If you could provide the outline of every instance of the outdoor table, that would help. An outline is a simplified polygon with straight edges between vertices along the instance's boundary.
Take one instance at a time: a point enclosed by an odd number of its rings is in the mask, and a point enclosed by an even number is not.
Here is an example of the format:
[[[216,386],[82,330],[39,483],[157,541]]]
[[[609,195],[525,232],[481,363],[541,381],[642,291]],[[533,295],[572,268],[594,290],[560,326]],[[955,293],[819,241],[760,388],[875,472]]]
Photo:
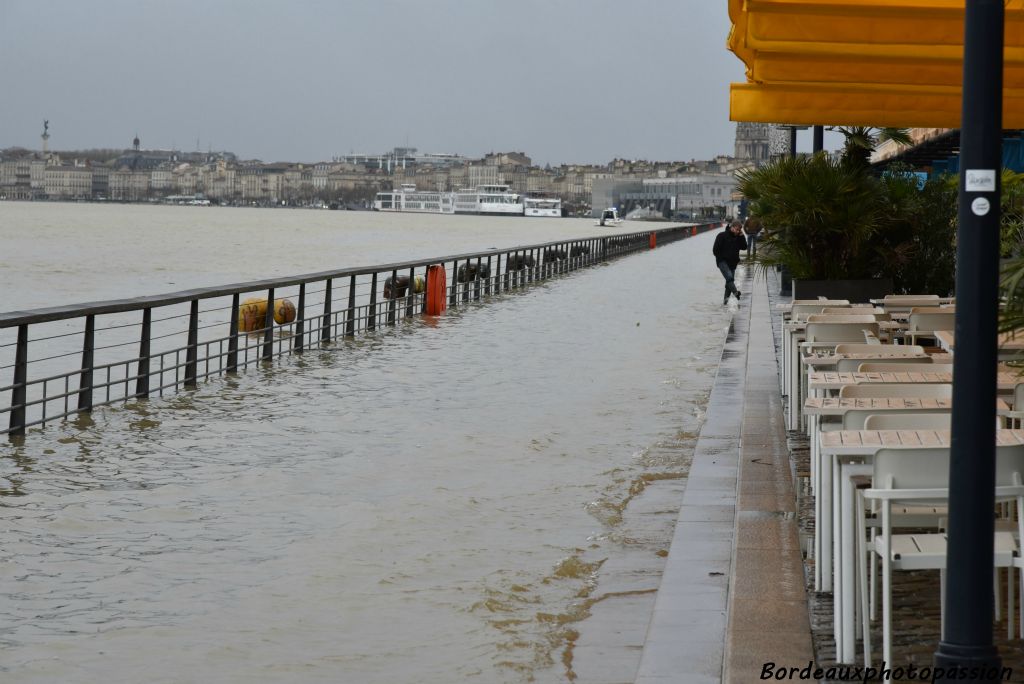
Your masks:
[[[810,437],[810,454],[812,474],[812,487],[815,498],[815,535],[814,539],[815,567],[815,591],[832,591],[832,555],[821,552],[832,545],[832,516],[833,481],[832,460],[820,458],[819,425],[822,416],[836,416],[841,418],[846,412],[856,409],[874,409],[887,412],[898,411],[916,412],[925,411],[951,410],[952,399],[910,398],[807,398],[804,405],[804,412],[808,418]]]
[[[894,345],[884,345],[888,353],[883,355],[867,352],[840,354],[832,352],[810,352],[801,355],[799,362],[790,373],[790,414],[789,429],[798,429],[801,425],[801,420],[799,414],[799,408],[802,404],[802,398],[808,395],[804,390],[805,379],[804,366],[808,369],[823,367],[834,367],[840,360],[847,359],[861,360],[866,362],[896,358],[926,358],[927,354],[920,352],[913,352],[908,349],[906,353],[892,353]]]
[[[998,344],[998,359],[1004,360],[1018,356],[1024,351],[1024,335],[1018,336],[1014,333],[1000,333],[997,338]],[[934,335],[940,347],[949,353],[953,353],[955,349],[955,336],[954,331],[935,331]]]
[[[821,453],[823,458],[832,462],[832,491],[833,495],[832,516],[832,551],[836,591],[834,599],[834,629],[838,662],[853,662],[855,657],[856,615],[856,594],[855,569],[858,540],[856,535],[855,506],[855,492],[851,476],[871,473],[870,460],[878,449],[949,448],[951,430],[938,430],[844,430],[821,433]],[[1024,430],[1001,430],[996,430],[996,447],[1024,445]]]
[[[819,396],[822,391],[837,390],[844,386],[854,384],[910,384],[914,383],[947,384],[953,381],[952,372],[924,370],[920,372],[833,372],[812,372],[808,374],[808,387],[810,396]],[[1001,368],[997,373],[997,391],[1002,392],[1012,392],[1016,385],[1024,380],[1019,374]],[[930,364],[922,364],[923,368],[928,368]]]

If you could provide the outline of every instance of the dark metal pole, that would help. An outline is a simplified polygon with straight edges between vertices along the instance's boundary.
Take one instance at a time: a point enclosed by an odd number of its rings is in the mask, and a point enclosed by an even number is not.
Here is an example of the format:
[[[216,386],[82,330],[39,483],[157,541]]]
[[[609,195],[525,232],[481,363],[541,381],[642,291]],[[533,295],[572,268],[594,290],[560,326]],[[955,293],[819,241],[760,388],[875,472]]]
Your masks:
[[[83,348],[78,397],[78,411],[91,411],[93,406],[93,378],[95,323],[95,315],[90,314],[86,316],[83,344]]]
[[[822,125],[813,126],[813,144],[812,151],[814,154],[823,151],[823,134],[824,130]]]
[[[198,313],[199,300],[192,300],[190,306],[189,325],[187,342],[185,372],[184,373],[184,386],[187,388],[195,388],[197,385],[197,366],[198,322]]]
[[[238,364],[238,335],[239,313],[239,301],[240,295],[236,292],[232,297],[232,308],[230,325],[226,372],[236,372]]]
[[[143,320],[141,328],[139,354],[136,383],[135,395],[140,398],[148,398],[150,390],[149,376],[150,372],[152,309],[148,307],[143,310]]]
[[[293,339],[295,352],[302,352],[304,347],[305,321],[305,312],[306,284],[301,282],[299,293],[299,301],[296,322],[295,333]]]
[[[1004,11],[1003,0],[967,0],[965,16],[964,63],[961,145],[961,164],[956,293],[954,377],[951,450],[945,629],[933,662],[945,675],[935,681],[964,681],[957,673],[972,668],[999,669],[1001,661],[993,640],[993,576],[996,390],[1000,199]]]
[[[25,434],[27,392],[28,344],[28,324],[22,324],[18,328],[13,380],[9,431],[9,435],[16,436]]]
[[[797,155],[797,128],[794,126],[789,127],[790,137],[790,157],[794,159]]]
[[[275,296],[275,292],[274,288],[269,288],[268,292],[266,313],[264,323],[264,337],[262,353],[262,360],[268,362],[272,360],[273,356],[274,316]]]

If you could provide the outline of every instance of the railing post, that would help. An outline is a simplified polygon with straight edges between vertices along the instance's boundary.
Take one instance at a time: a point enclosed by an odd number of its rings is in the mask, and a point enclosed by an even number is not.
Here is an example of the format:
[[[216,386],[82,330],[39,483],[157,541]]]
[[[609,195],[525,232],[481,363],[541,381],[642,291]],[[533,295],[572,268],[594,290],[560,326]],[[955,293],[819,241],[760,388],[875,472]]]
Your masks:
[[[143,318],[140,337],[139,355],[135,395],[141,398],[148,398],[150,390],[149,381],[151,346],[151,327],[152,309],[148,307],[143,310]]]
[[[394,325],[396,317],[396,308],[397,304],[396,300],[397,286],[397,270],[393,270],[391,276],[391,281],[392,285],[389,298],[388,305],[387,321],[388,325]]]
[[[232,297],[232,306],[228,350],[226,372],[236,372],[238,364],[238,335],[239,313],[239,303],[240,295],[236,292]]]
[[[78,396],[78,411],[91,411],[93,404],[93,374],[94,354],[95,314],[90,314],[86,316],[81,367]]]
[[[21,324],[18,328],[12,391],[11,410],[9,422],[9,435],[14,436],[23,435],[25,431],[27,392],[28,324]]]
[[[197,384],[198,307],[200,302],[196,299],[191,302],[190,308],[188,338],[186,352],[186,359],[184,377],[184,386],[187,388],[195,388]]]
[[[481,257],[477,257],[476,268],[476,277],[474,280],[474,300],[479,301],[481,297],[481,278],[482,274],[481,270],[482,262]]]
[[[262,353],[261,357],[263,361],[271,361],[273,356],[274,315],[275,295],[274,288],[268,288],[267,306],[264,325],[264,339]]]
[[[367,330],[374,330],[376,327],[376,319],[377,309],[376,304],[377,286],[378,274],[374,272],[371,279],[371,284],[369,310],[367,321]]]
[[[487,278],[485,286],[485,293],[490,296],[492,289],[492,276],[491,272],[492,262],[492,257],[488,254],[487,261]]]
[[[295,334],[293,338],[293,348],[298,353],[302,353],[304,346],[304,315],[305,309],[306,287],[306,283],[300,283],[299,299],[295,330]]]
[[[468,302],[470,297],[470,260],[471,259],[467,258],[464,266],[465,270],[465,277],[466,281],[463,285],[463,294],[462,298],[464,302]]]
[[[332,304],[332,279],[328,278],[325,283],[325,294],[323,314],[323,319],[321,329],[321,337],[320,342],[323,344],[329,341],[331,337],[330,325],[332,312],[331,310]]]
[[[407,292],[406,313],[406,318],[411,318],[414,314],[414,303],[416,294],[415,289],[415,267],[411,267],[409,271],[409,288]]]
[[[452,262],[452,288],[449,292],[449,308],[455,308],[455,303],[458,298],[459,292],[459,261],[457,260]]]
[[[355,334],[356,298],[356,276],[352,275],[350,278],[348,294],[346,329],[345,333],[346,337],[353,337]]]

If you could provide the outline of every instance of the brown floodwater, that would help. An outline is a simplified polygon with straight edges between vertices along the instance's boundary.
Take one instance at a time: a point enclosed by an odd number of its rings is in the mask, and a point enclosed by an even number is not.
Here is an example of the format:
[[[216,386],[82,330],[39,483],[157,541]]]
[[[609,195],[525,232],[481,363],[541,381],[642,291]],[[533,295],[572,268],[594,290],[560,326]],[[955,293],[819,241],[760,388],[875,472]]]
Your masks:
[[[89,416],[32,430],[23,442],[0,444],[0,673],[22,684],[62,682],[567,682],[574,677],[568,653],[602,587],[602,568],[613,562],[649,555],[656,565],[670,542],[630,528],[629,503],[646,488],[684,477],[729,320],[720,305],[721,279],[709,256],[712,236],[703,235],[451,311],[435,320],[419,319],[228,378],[217,378],[179,395],[97,409]],[[0,282],[8,309],[153,293],[265,277],[600,234],[593,221],[427,216],[316,211],[0,203]]]

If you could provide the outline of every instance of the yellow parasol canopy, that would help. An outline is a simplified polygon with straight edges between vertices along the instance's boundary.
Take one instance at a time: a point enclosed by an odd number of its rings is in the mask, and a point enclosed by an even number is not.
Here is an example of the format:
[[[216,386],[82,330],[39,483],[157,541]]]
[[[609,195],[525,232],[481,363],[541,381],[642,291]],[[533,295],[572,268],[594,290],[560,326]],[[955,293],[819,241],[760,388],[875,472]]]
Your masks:
[[[747,83],[731,85],[731,120],[804,124],[956,128],[960,126],[964,11],[964,0],[729,0],[729,12],[733,25],[727,45],[747,66]],[[1024,0],[1005,0],[1004,128],[1024,128]]]

